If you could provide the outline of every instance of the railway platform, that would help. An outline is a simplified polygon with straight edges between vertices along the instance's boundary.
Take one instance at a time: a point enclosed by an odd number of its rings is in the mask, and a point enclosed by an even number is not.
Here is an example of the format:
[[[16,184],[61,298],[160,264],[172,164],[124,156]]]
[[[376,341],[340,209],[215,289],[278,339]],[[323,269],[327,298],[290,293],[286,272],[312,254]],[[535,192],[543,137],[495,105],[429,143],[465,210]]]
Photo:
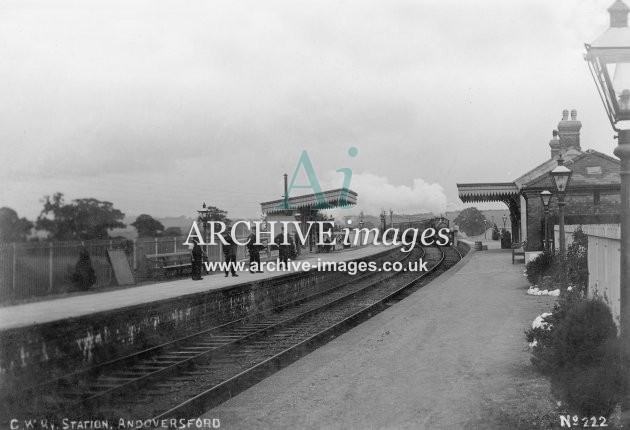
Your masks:
[[[536,416],[554,409],[547,381],[535,373],[530,363],[524,332],[536,316],[549,310],[555,298],[526,295],[527,281],[522,275],[523,265],[512,265],[510,250],[491,249],[481,252],[471,252],[457,266],[405,299],[289,366],[203,415],[202,418],[218,418],[225,429],[258,428],[262,429],[309,428],[417,428],[437,429],[470,428],[534,428],[536,423],[519,421],[523,415]]]
[[[225,277],[220,273],[204,276],[203,281],[193,281],[189,278],[180,278],[175,280],[103,292],[94,291],[79,295],[10,306],[0,307],[0,331],[4,330],[41,324],[66,319],[80,317],[96,313],[110,311],[131,306],[161,301],[212,290],[229,288],[241,284],[284,276],[295,271],[289,270],[280,272],[268,272],[252,274],[247,271],[240,272],[238,277]],[[315,264],[317,260],[338,262],[368,257],[384,251],[388,247],[372,245],[330,253],[313,254],[300,258],[296,261],[308,261]]]
[[[34,385],[44,375],[49,378],[87,368],[180,338],[254,314],[268,311],[324,291],[334,284],[350,281],[353,274],[346,271],[316,270],[318,260],[333,262],[381,262],[393,259],[400,253],[395,246],[366,246],[338,252],[306,256],[295,262],[309,263],[313,268],[307,272],[303,267],[295,267],[290,270],[251,274],[247,271],[240,272],[238,277],[224,277],[221,273],[206,276],[200,281],[185,279],[101,292],[88,293],[69,297],[0,308],[0,386],[9,391],[14,387]]]

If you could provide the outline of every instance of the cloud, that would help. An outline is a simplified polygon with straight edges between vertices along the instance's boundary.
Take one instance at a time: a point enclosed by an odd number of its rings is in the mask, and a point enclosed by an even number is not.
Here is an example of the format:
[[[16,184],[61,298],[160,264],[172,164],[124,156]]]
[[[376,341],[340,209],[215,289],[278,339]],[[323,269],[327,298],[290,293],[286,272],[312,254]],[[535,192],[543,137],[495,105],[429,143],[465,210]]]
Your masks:
[[[563,108],[576,108],[583,123],[582,146],[610,153],[614,147],[608,122],[582,57],[583,42],[592,41],[608,26],[606,8],[612,0],[532,0],[500,1],[411,0],[346,2],[336,0],[190,1],[184,9],[169,0],[107,0],[79,1],[7,0],[0,32],[0,92],[4,98],[0,106],[0,201],[21,213],[39,208],[38,196],[64,190],[68,197],[92,197],[111,200],[130,212],[165,216],[183,214],[207,200],[230,211],[230,215],[249,217],[258,210],[258,202],[280,197],[283,172],[292,173],[301,151],[307,148],[318,173],[346,166],[367,173],[355,175],[352,186],[369,212],[392,208],[401,212],[440,211],[445,193],[458,206],[456,183],[510,180],[549,157],[547,142]],[[346,148],[357,146],[361,155],[349,159]],[[337,173],[332,188],[340,187]]]

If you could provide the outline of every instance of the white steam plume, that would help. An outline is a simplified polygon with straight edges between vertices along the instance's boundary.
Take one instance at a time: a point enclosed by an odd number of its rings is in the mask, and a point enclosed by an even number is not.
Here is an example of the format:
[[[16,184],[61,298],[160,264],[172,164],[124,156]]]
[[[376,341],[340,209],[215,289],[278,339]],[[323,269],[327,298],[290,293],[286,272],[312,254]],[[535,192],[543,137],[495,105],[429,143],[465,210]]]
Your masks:
[[[358,204],[352,212],[362,210],[365,214],[378,215],[384,208],[387,212],[391,208],[398,214],[404,213],[408,214],[432,212],[436,214],[445,212],[447,204],[447,199],[440,184],[436,183],[428,183],[420,178],[414,178],[412,186],[391,184],[387,178],[369,173],[353,174],[350,189],[358,193]],[[339,174],[335,173],[335,181],[326,181],[326,189],[339,188]],[[340,214],[346,212],[343,210],[337,210]]]

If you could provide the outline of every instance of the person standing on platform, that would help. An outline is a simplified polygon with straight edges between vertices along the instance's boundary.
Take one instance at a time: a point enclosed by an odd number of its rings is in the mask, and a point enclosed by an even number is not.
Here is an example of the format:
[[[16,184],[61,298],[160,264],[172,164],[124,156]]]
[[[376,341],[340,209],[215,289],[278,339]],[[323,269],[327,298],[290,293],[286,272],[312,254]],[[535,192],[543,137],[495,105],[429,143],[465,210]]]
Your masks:
[[[193,239],[194,244],[191,252],[192,262],[192,280],[202,280],[201,274],[202,268],[203,250],[199,244],[197,239]]]
[[[279,259],[280,263],[284,263],[286,268],[288,265],[288,259],[290,251],[291,244],[284,244],[284,228],[281,228],[280,232],[274,239],[274,243],[278,246],[279,254]]]
[[[231,263],[231,267],[226,266],[225,277],[227,277],[230,269],[233,277],[239,277],[235,270],[237,245],[232,238],[230,232],[230,226],[227,226],[227,230],[223,237],[227,243],[227,245],[223,245],[223,252],[225,259],[225,264],[227,265]]]
[[[260,251],[265,245],[256,245],[256,229],[254,226],[250,235],[247,241],[247,248],[249,253],[250,259],[250,267],[249,269],[250,273],[263,273],[263,270],[261,270]],[[254,263],[256,263],[256,267],[254,267]]]
[[[296,230],[293,235],[294,243],[295,244],[296,258],[300,255],[301,251],[301,245],[298,232]]]
[[[73,283],[76,289],[85,291],[95,284],[97,279],[92,264],[88,250],[84,247],[82,247],[79,253],[79,258],[76,264],[74,273],[72,279],[73,279]]]

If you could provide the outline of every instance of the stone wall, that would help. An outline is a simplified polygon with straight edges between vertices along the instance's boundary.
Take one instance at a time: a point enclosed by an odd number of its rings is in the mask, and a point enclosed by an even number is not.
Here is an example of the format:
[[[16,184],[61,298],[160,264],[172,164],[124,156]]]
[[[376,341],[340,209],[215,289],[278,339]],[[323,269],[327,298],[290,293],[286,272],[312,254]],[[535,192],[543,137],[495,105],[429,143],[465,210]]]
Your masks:
[[[300,299],[330,288],[334,285],[352,278],[349,274],[342,272],[319,272],[312,270],[243,283],[238,285],[170,299],[32,326],[7,330],[0,332],[0,389],[5,392],[16,384],[33,384],[135,352],[230,321]],[[376,255],[356,260],[377,261],[394,260],[401,252],[391,248]]]

